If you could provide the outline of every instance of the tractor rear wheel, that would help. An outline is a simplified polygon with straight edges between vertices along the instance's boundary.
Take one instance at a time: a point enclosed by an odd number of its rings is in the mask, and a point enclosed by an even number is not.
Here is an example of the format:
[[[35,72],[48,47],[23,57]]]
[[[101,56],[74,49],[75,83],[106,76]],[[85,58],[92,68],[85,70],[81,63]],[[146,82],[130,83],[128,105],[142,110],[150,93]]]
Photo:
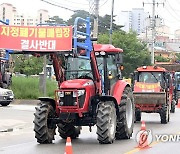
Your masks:
[[[81,127],[79,126],[75,126],[70,123],[66,123],[62,122],[57,125],[58,126],[58,130],[60,137],[62,137],[64,139],[68,138],[66,137],[71,137],[73,139],[77,139],[75,138],[79,137],[80,131],[81,131]]]
[[[52,122],[52,119],[55,118],[55,111],[52,105],[48,102],[42,102],[41,101],[40,106],[36,107],[36,112],[34,114],[34,120],[33,122],[34,124],[35,138],[37,138],[37,142],[43,144],[48,143],[52,143],[52,140],[54,140],[55,131],[56,127],[56,124]]]
[[[141,121],[141,111],[136,110],[135,113],[135,122],[137,122]]]
[[[171,111],[171,113],[175,113],[175,109],[176,101],[174,100],[172,100],[171,107],[170,113]]]
[[[169,113],[169,109],[168,105],[164,104],[166,105],[162,105],[162,107],[160,111],[160,116],[162,125],[163,124],[167,124],[169,120],[169,115],[170,117]]]
[[[121,101],[119,107],[120,119],[118,119],[118,121],[116,131],[116,139],[128,139],[132,136],[134,124],[135,118],[134,119],[135,112],[134,101],[132,91],[130,87],[126,87],[123,93]]]
[[[115,139],[116,128],[117,120],[116,109],[114,103],[110,101],[106,102],[101,102],[98,104],[97,115],[97,133],[98,137],[97,138],[99,142],[99,143],[104,144],[112,144]]]

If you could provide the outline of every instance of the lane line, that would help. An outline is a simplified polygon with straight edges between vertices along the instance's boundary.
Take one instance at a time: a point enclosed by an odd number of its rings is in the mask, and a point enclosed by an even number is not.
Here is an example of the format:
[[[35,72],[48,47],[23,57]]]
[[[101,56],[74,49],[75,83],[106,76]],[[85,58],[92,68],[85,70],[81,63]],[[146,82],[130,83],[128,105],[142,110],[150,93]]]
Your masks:
[[[145,149],[135,148],[134,149],[127,152],[124,154],[132,154],[141,150],[146,150],[146,147]],[[153,142],[149,145],[150,149],[153,145],[154,146],[160,142],[159,140],[159,142],[155,141]]]

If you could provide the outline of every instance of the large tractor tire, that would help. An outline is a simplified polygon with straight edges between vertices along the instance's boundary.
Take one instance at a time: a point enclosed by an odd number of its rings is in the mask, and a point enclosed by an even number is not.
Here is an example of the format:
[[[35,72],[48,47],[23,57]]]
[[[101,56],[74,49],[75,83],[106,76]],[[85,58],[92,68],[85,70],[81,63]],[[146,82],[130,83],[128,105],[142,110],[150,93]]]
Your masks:
[[[175,111],[176,101],[174,100],[172,100],[171,107],[170,113],[171,111],[171,113],[175,113]]]
[[[54,140],[55,131],[56,127],[56,124],[52,122],[51,118],[52,119],[55,118],[55,111],[52,105],[48,102],[41,102],[39,106],[37,107],[36,108],[36,112],[34,114],[35,117],[33,122],[34,124],[35,138],[37,138],[37,142],[42,144],[51,143],[52,143],[52,140]]]
[[[132,91],[130,87],[126,87],[123,93],[121,101],[119,107],[120,119],[118,119],[116,131],[116,139],[128,139],[132,136],[134,124],[135,118],[135,109],[133,96]]]
[[[114,103],[110,101],[106,101],[108,102],[101,102],[98,104],[97,113],[97,124],[96,122],[97,128],[97,138],[99,142],[99,143],[104,144],[112,144],[115,139],[116,128],[117,120],[116,109]]]
[[[169,109],[168,105],[162,105],[162,107],[160,111],[160,116],[162,125],[163,124],[167,124],[169,121],[170,116]]]
[[[135,122],[137,122],[141,121],[141,111],[136,110],[135,113]]]
[[[70,138],[74,139],[78,138],[81,130],[81,127],[79,126],[75,126],[70,123],[66,123],[62,122],[57,125],[58,127],[58,131],[60,136],[64,139],[68,138],[66,137],[72,137]]]

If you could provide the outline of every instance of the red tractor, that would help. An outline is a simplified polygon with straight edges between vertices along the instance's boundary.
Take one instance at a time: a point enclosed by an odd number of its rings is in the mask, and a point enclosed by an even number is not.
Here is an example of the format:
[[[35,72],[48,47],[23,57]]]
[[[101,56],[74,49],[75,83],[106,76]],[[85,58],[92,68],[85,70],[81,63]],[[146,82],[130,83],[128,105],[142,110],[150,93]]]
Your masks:
[[[134,97],[135,107],[135,115],[136,121],[141,121],[141,112],[152,113],[160,113],[161,123],[165,124],[170,121],[169,120],[170,116],[170,112],[175,112],[175,105],[176,103],[173,94],[174,89],[173,80],[173,73],[172,73],[168,71],[164,68],[155,66],[142,66],[144,67],[140,67],[134,72],[132,80],[132,84]]]
[[[122,64],[122,55],[123,50],[110,45],[98,44],[92,45],[90,34],[90,28],[89,19],[76,18],[74,29],[73,46],[72,51],[56,52],[50,52],[50,56],[52,61],[57,81],[59,86],[57,90],[55,90],[55,99],[49,98],[38,98],[41,102],[36,109],[34,120],[34,126],[35,136],[40,144],[49,143],[53,142],[56,128],[58,128],[59,135],[64,139],[70,137],[73,139],[77,138],[81,132],[82,126],[97,126],[97,140],[102,144],[112,143],[116,139],[128,139],[132,136],[134,123],[134,101],[132,91],[130,87],[126,82],[122,80],[120,67]],[[83,21],[86,25],[86,34],[77,30],[77,21]],[[76,38],[80,35],[84,35],[86,38]]]

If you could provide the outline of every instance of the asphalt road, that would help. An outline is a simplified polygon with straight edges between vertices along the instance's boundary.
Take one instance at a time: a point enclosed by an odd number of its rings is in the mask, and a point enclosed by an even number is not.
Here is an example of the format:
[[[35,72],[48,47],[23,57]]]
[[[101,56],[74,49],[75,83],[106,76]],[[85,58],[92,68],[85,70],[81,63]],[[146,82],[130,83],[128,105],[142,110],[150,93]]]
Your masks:
[[[180,134],[180,109],[177,109],[175,114],[171,114],[171,118],[169,124],[160,124],[160,119],[159,114],[143,114],[141,119],[146,121],[146,128],[152,131],[153,140],[150,148],[141,150],[142,149],[137,148],[136,135],[141,127],[141,123],[136,123],[134,129],[133,137],[129,140],[125,140],[115,141],[111,144],[102,145],[98,143],[96,133],[96,127],[93,127],[92,133],[91,131],[90,133],[88,127],[83,127],[80,137],[76,140],[72,140],[72,145],[74,154],[109,154],[134,153],[138,153],[153,154],[151,153],[160,154],[169,154],[180,153],[180,147],[179,149],[180,142],[168,142],[164,143],[163,141],[157,142],[155,139],[155,135]],[[35,105],[20,105],[10,104],[10,106],[4,107],[0,107],[0,153],[5,154],[10,154],[14,153],[23,154],[64,154],[65,145],[66,141],[58,136],[58,131],[53,144],[37,144],[35,137],[34,139],[33,124],[32,122],[34,117],[33,114],[35,110]]]

